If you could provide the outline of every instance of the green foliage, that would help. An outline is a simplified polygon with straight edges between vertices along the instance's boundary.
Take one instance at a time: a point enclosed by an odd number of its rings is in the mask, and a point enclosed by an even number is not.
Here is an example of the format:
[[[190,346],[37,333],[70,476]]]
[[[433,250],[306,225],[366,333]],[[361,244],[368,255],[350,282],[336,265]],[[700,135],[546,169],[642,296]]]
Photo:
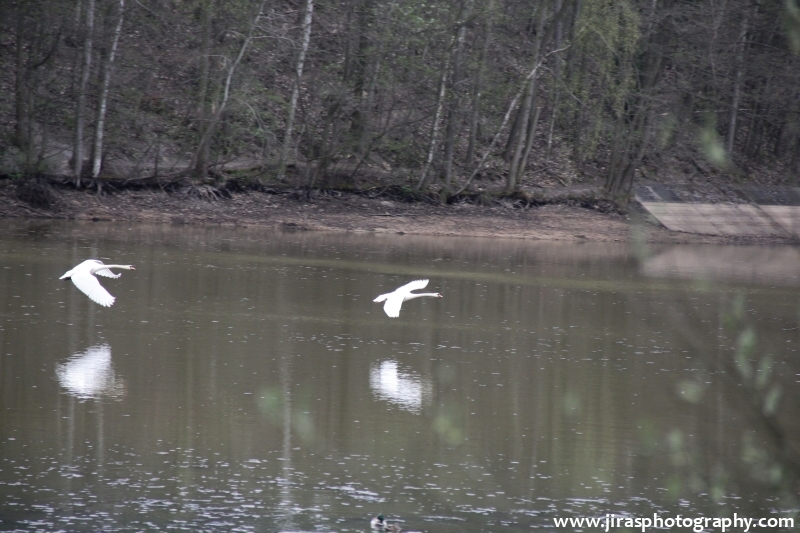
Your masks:
[[[759,361],[758,368],[755,379],[755,388],[761,390],[768,384],[773,365],[773,361],[771,356],[768,355],[763,357]]]
[[[770,417],[776,414],[782,395],[782,386],[774,381],[773,376],[774,359],[769,353],[758,357],[756,330],[752,325],[747,324],[744,295],[737,294],[731,306],[731,310],[724,316],[724,323],[727,330],[734,332],[738,331],[733,357],[734,365],[751,397],[752,402],[764,416]]]
[[[778,384],[774,384],[768,391],[764,398],[763,411],[766,416],[771,416],[775,414],[782,394],[782,387]]]
[[[796,54],[800,54],[800,7],[797,2],[797,0],[784,0],[785,9],[784,20],[784,25],[788,40],[790,49]]]
[[[457,446],[463,443],[464,437],[464,432],[454,413],[444,410],[435,416],[431,424],[433,432],[443,439],[446,444],[450,446]]]
[[[678,383],[677,389],[679,396],[690,403],[697,404],[701,401],[705,388],[703,384],[695,380],[690,380],[683,380]]]
[[[767,483],[775,485],[781,482],[784,476],[783,467],[779,464],[774,462],[771,457],[769,452],[765,449],[754,439],[753,435],[748,433],[743,435],[742,452],[742,460],[750,469],[751,475],[755,478]]]
[[[667,443],[669,448],[671,464],[677,467],[684,466],[690,463],[690,458],[686,449],[684,435],[680,429],[673,429],[667,436]]]
[[[659,438],[658,429],[654,421],[651,418],[641,419],[638,425],[638,437],[639,445],[643,454],[650,455],[658,453]]]
[[[723,169],[730,166],[729,157],[724,145],[724,143],[717,131],[715,115],[709,112],[706,116],[705,126],[701,127],[698,133],[698,143],[707,160],[714,165]]]
[[[735,361],[737,368],[744,379],[749,380],[753,378],[753,368],[750,359],[754,353],[756,341],[755,330],[751,327],[746,327],[740,334],[737,340],[735,354]]]

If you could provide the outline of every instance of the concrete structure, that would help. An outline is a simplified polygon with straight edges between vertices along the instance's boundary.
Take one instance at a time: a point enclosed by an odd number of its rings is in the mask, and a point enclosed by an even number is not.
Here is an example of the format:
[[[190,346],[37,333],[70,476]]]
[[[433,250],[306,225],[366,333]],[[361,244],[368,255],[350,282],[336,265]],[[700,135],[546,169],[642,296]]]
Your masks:
[[[743,187],[736,189],[741,203],[693,203],[684,201],[676,191],[664,186],[653,185],[638,187],[635,192],[635,198],[643,207],[662,224],[670,230],[711,235],[776,236],[800,238],[800,188],[782,187],[759,188],[753,187]]]

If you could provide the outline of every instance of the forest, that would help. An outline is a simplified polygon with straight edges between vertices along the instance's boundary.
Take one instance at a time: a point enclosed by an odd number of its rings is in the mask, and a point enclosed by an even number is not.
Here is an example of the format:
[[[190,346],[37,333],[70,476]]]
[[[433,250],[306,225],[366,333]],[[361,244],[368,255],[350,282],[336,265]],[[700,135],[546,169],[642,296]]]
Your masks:
[[[446,199],[462,194],[512,195],[545,186],[596,183],[611,198],[625,200],[637,180],[664,181],[680,178],[794,185],[800,162],[800,6],[796,0],[116,0],[19,0],[0,2],[0,83],[0,174],[8,178],[55,177],[81,188],[112,180],[127,183],[214,187],[234,178],[243,184],[355,190],[375,184],[396,187],[411,195],[434,194]]]

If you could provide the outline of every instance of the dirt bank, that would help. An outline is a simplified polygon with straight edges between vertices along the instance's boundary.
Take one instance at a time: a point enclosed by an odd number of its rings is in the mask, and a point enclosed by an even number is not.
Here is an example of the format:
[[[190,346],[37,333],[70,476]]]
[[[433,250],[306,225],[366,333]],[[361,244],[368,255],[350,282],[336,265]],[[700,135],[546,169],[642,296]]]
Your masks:
[[[634,205],[628,214],[574,206],[567,203],[515,208],[511,203],[480,206],[470,203],[438,205],[428,202],[405,202],[385,196],[377,197],[361,194],[335,192],[315,195],[311,200],[290,191],[232,193],[229,198],[191,194],[187,191],[169,192],[151,189],[129,190],[106,194],[68,188],[54,188],[49,191],[49,204],[24,201],[12,180],[0,180],[0,218],[40,218],[140,222],[172,224],[213,224],[234,226],[281,227],[319,231],[381,232],[428,235],[473,236],[550,240],[613,242],[644,240],[654,243],[759,243],[770,244],[791,242],[782,238],[705,236],[670,231],[649,220]]]

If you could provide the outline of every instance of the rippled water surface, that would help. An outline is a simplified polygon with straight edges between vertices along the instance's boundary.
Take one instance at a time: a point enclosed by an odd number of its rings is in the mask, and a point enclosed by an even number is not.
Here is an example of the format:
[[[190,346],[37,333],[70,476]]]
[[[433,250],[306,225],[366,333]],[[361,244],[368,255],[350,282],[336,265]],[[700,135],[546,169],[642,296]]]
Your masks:
[[[553,529],[553,517],[617,516],[791,516],[798,508],[795,491],[800,450],[800,334],[800,254],[796,248],[600,245],[366,234],[286,233],[237,229],[64,223],[12,224],[6,221],[0,236],[0,531],[368,531],[370,517],[382,513],[408,530],[435,532]],[[59,275],[90,256],[136,265],[137,270],[101,282],[118,299],[111,309],[97,306]],[[389,319],[372,299],[418,277],[431,279],[428,288],[445,296],[406,301],[398,319]]]

